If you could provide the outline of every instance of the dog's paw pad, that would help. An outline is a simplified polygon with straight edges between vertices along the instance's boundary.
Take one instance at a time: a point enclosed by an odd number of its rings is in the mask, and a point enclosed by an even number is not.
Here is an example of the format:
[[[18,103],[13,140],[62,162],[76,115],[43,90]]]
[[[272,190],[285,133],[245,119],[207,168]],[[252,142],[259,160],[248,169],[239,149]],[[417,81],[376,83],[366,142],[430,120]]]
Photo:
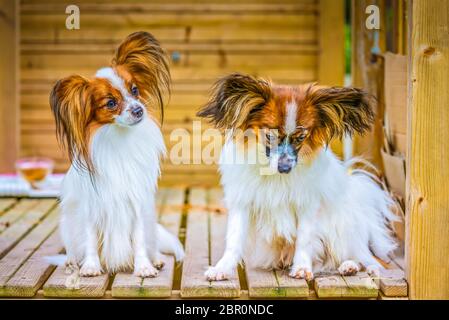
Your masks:
[[[135,276],[143,278],[153,278],[157,276],[158,274],[158,270],[154,267],[151,265],[146,265],[142,266],[135,268],[134,273]]]
[[[81,268],[79,272],[80,276],[87,277],[93,277],[101,275],[103,272],[103,271],[100,265],[93,263],[84,263]]]
[[[205,273],[205,275],[208,281],[220,281],[227,280],[229,277],[228,273],[219,269],[219,268],[214,267],[210,267]]]
[[[309,281],[313,279],[314,277],[313,273],[310,268],[304,267],[292,267],[291,272],[290,270],[289,276],[296,279],[304,279],[307,281]]]
[[[341,275],[346,276],[352,276],[356,274],[360,271],[360,269],[359,265],[355,262],[351,260],[346,260],[348,261],[345,261],[339,266],[338,271]]]

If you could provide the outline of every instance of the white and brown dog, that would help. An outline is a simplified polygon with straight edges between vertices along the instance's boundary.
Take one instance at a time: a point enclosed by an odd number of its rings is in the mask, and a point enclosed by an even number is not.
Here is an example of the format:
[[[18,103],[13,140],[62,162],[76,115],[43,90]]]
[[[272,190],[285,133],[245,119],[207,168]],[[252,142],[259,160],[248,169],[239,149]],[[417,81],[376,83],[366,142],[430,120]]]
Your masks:
[[[60,231],[66,250],[66,265],[80,268],[80,276],[97,276],[105,270],[112,272],[125,269],[133,269],[136,275],[142,277],[155,277],[162,266],[160,252],[173,253],[178,260],[183,258],[183,249],[180,241],[157,223],[155,211],[155,196],[160,169],[160,157],[166,152],[161,131],[154,113],[158,107],[163,111],[163,94],[169,90],[170,78],[166,57],[158,42],[150,33],[137,32],[128,36],[117,49],[111,67],[100,69],[92,80],[75,75],[59,80],[51,91],[50,104],[56,121],[57,135],[68,151],[72,164],[64,180],[62,190]]]
[[[339,87],[319,87],[315,85],[289,86],[279,86],[247,75],[231,74],[218,81],[207,105],[199,112],[199,116],[208,118],[219,129],[229,129],[226,142],[221,152],[220,167],[225,196],[225,204],[229,212],[225,253],[218,263],[207,270],[206,275],[209,280],[222,280],[228,278],[236,269],[237,264],[245,257],[245,262],[256,267],[269,268],[279,268],[290,267],[290,277],[312,279],[315,272],[339,269],[340,274],[349,275],[358,272],[363,264],[371,273],[381,267],[373,255],[383,259],[395,248],[395,241],[389,228],[388,220],[394,220],[391,197],[368,175],[349,172],[350,163],[341,163],[327,146],[331,139],[356,132],[362,133],[370,128],[374,118],[369,95],[360,89]],[[275,170],[275,174],[261,175],[261,163],[235,163],[235,155],[254,148],[262,150],[262,156]],[[244,139],[233,139],[237,129],[252,129],[258,139],[256,144],[250,144]],[[266,135],[261,133],[260,128],[272,129]]]

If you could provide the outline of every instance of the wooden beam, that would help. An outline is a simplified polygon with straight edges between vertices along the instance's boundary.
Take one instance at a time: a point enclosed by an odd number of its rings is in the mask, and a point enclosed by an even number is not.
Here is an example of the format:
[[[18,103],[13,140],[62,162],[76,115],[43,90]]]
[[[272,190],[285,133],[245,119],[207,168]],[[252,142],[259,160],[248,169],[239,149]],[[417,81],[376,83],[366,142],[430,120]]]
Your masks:
[[[374,163],[378,168],[382,169],[381,150],[383,139],[382,127],[383,113],[383,82],[379,80],[383,79],[383,59],[378,55],[372,55],[372,48],[376,47],[375,40],[378,36],[378,44],[379,53],[384,53],[386,44],[385,29],[386,31],[385,14],[385,0],[352,0],[352,64],[352,85],[363,88],[378,98],[378,102],[374,107],[376,115],[374,126],[371,131],[362,136],[356,135],[353,140],[353,151],[354,155],[361,155]],[[366,28],[366,20],[368,16],[365,9],[370,5],[375,5],[379,7],[380,13],[380,30],[370,30]]]
[[[345,69],[345,40],[344,17],[344,0],[320,0],[320,4],[319,8],[320,12],[319,23],[319,50],[318,73],[318,80],[321,85],[340,86],[344,85]],[[343,154],[342,140],[334,140],[331,146],[333,151],[342,157]]]
[[[19,83],[18,68],[19,56],[18,52],[19,26],[19,2],[16,0],[0,0],[0,41],[2,48],[0,51],[0,173],[5,172],[14,172],[14,163],[18,156],[19,146],[19,101],[18,92]]]
[[[449,2],[445,0],[412,0],[412,26],[410,58],[408,121],[409,129],[407,167],[407,212],[406,257],[410,299],[449,299],[449,270],[448,266],[449,246],[449,238],[447,232],[449,228],[449,114],[447,110],[449,103],[449,44],[448,40],[449,20]]]

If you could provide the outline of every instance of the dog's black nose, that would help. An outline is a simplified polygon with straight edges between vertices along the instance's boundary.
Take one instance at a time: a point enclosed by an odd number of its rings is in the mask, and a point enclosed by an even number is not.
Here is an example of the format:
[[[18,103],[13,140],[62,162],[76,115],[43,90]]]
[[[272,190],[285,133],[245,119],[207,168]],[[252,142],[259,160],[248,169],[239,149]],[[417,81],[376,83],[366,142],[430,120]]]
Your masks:
[[[138,119],[142,117],[144,112],[143,108],[140,106],[136,106],[131,109],[131,113],[134,117]]]
[[[292,166],[288,164],[280,164],[279,163],[278,168],[279,173],[288,173],[292,170]]]

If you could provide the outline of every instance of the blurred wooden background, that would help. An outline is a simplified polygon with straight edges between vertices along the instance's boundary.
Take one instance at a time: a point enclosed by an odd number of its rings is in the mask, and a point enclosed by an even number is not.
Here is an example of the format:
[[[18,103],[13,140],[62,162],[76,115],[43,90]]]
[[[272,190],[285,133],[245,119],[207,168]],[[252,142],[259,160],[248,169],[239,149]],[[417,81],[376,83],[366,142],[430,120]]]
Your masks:
[[[86,76],[92,76],[98,68],[109,64],[113,51],[121,40],[134,31],[143,30],[151,32],[158,38],[171,57],[171,69],[173,81],[171,100],[166,109],[163,130],[168,150],[175,142],[170,142],[170,132],[176,128],[185,128],[190,131],[197,110],[206,100],[211,84],[219,77],[230,72],[238,71],[269,78],[278,83],[293,84],[318,81],[329,84],[342,85],[344,76],[344,6],[342,0],[291,0],[275,1],[237,0],[201,1],[196,0],[120,1],[75,1],[80,9],[80,30],[69,30],[65,29],[65,7],[73,1],[39,0],[22,0],[20,10],[20,156],[50,156],[57,161],[56,169],[60,172],[68,169],[68,163],[56,143],[53,120],[48,103],[48,96],[52,86],[59,78],[76,73]],[[215,184],[219,181],[215,165],[176,165],[166,161],[163,168],[162,184],[186,183]]]

